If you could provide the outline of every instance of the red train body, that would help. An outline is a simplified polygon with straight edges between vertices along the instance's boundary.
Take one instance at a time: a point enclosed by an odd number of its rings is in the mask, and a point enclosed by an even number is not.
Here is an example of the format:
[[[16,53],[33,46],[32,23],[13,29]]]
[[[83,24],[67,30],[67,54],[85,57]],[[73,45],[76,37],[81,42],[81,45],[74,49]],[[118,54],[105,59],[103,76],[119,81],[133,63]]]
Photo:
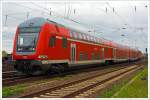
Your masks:
[[[14,41],[13,54],[13,59],[15,62],[14,67],[19,71],[30,74],[47,72],[53,69],[62,69],[71,67],[77,65],[93,64],[100,63],[112,63],[122,61],[134,61],[139,59],[142,57],[142,53],[138,50],[127,47],[108,41],[98,38],[92,36],[85,33],[82,33],[73,29],[72,29],[60,24],[47,19],[41,18],[35,18],[28,20],[20,24],[17,29]]]

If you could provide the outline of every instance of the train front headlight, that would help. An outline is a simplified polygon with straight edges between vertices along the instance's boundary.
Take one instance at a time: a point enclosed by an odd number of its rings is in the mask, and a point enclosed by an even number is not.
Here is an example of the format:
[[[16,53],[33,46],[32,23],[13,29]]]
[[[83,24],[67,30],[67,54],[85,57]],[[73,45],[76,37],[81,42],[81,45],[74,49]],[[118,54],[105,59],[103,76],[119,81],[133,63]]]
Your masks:
[[[39,55],[38,58],[43,59],[47,59],[49,57],[46,55]]]

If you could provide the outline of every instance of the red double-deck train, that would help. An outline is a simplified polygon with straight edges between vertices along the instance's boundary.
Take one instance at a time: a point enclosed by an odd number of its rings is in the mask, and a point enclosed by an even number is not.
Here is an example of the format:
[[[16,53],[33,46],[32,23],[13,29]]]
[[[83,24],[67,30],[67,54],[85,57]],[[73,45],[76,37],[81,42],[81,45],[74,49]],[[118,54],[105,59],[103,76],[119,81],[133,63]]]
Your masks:
[[[105,64],[126,61],[135,61],[142,58],[142,54],[139,50],[130,48],[131,47],[124,46],[96,37],[90,35],[79,31],[56,22],[51,20],[39,17],[36,18],[33,18],[26,21],[20,24],[17,29],[14,41],[13,53],[14,67],[19,71],[28,74],[32,74],[43,73],[51,71],[53,71],[53,69],[57,69],[60,70],[81,65],[85,65],[101,63],[107,63]]]

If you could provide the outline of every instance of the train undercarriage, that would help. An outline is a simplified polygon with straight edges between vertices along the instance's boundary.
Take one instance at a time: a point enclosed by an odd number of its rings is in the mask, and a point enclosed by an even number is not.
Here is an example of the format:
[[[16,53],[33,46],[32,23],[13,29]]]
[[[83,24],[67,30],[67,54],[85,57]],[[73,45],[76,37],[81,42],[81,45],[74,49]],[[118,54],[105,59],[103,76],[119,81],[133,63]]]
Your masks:
[[[112,60],[106,60],[105,62],[89,64],[87,64],[89,63],[80,65],[74,64],[70,65],[67,63],[62,63],[46,64],[42,64],[42,62],[37,60],[18,60],[14,62],[14,68],[18,71],[25,74],[36,75],[46,74],[51,73],[59,73],[65,71],[65,70],[74,69],[86,68],[93,65],[103,65],[101,66],[105,65],[108,66],[106,65],[111,65],[117,63],[125,62],[129,62],[130,64],[130,62],[140,60],[138,59],[134,60],[128,60],[117,62],[116,62]]]

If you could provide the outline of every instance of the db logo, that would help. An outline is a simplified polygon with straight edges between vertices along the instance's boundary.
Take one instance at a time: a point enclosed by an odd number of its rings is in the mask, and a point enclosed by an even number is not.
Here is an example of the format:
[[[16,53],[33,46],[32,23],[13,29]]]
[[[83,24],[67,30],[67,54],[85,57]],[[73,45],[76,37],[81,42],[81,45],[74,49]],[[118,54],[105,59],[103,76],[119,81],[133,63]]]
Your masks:
[[[27,59],[27,56],[23,56],[24,59]]]

